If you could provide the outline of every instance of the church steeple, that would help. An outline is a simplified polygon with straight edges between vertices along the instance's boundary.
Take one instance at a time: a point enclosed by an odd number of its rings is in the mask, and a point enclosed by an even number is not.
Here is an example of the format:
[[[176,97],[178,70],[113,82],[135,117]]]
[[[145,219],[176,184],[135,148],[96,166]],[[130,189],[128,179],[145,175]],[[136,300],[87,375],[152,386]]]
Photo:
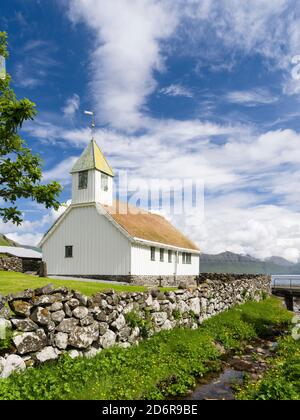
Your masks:
[[[93,137],[79,158],[73,166],[71,171],[72,177],[72,203],[77,203],[98,202],[107,205],[112,205],[113,199],[113,181],[114,173]]]
[[[87,170],[95,169],[100,171],[112,177],[114,176],[113,170],[112,170],[107,161],[100,148],[94,139],[92,139],[77,161],[75,163],[72,168],[71,173]]]

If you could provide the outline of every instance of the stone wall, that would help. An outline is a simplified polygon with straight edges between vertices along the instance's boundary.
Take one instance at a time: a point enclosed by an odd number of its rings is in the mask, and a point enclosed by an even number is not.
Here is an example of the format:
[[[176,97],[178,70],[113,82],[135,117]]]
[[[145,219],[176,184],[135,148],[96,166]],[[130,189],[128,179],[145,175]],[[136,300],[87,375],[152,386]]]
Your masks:
[[[40,259],[34,259],[24,258],[24,259],[17,257],[4,256],[0,256],[0,270],[8,271],[21,272],[38,272],[39,270],[40,265],[41,261]]]
[[[0,356],[0,377],[6,377],[15,369],[21,369],[57,358],[63,352],[69,352],[71,357],[81,356],[90,357],[113,345],[127,347],[161,330],[168,330],[179,326],[197,328],[204,320],[229,308],[234,305],[242,303],[250,299],[259,300],[267,293],[271,293],[269,276],[233,276],[220,279],[218,274],[215,279],[203,281],[198,287],[161,292],[157,289],[144,293],[116,293],[112,291],[97,294],[92,297],[87,297],[78,292],[69,290],[63,287],[55,289],[50,285],[34,290],[29,290],[0,298],[0,313],[2,329],[4,324],[13,330],[13,343],[10,354]]]
[[[20,258],[16,257],[5,257],[1,256],[0,259],[0,270],[9,271],[22,272],[22,261]]]

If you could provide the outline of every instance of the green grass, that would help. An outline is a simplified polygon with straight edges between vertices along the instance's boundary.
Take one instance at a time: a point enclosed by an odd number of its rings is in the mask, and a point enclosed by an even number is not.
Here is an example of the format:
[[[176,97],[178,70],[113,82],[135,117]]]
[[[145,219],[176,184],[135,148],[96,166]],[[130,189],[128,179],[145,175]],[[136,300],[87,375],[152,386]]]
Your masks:
[[[117,285],[109,283],[93,282],[85,282],[78,280],[58,280],[47,278],[46,279],[15,272],[0,271],[0,293],[4,295],[24,290],[30,288],[34,289],[51,283],[56,287],[65,286],[71,289],[75,289],[86,295],[90,296],[96,293],[111,289],[115,290],[117,292],[143,292],[147,290],[147,287],[126,285]],[[169,290],[174,290],[174,288],[161,288],[162,291]]]
[[[197,380],[210,372],[219,371],[221,364],[220,354],[215,345],[217,341],[229,350],[235,350],[242,349],[245,344],[267,330],[270,325],[284,328],[291,318],[290,313],[281,308],[281,302],[274,297],[258,303],[250,302],[235,308],[208,320],[197,330],[183,329],[176,329],[172,331],[164,331],[141,343],[128,349],[114,348],[102,351],[99,355],[92,359],[79,358],[72,360],[67,354],[60,358],[57,362],[45,364],[37,368],[29,369],[23,374],[13,374],[10,378],[0,380],[0,399],[134,399],[163,399],[186,395],[187,391],[195,386]]]
[[[255,383],[248,383],[237,395],[237,399],[244,400],[300,400],[300,340],[295,340],[290,336],[280,339],[278,343],[279,345],[277,356],[272,362],[272,368],[266,372],[262,380]]]

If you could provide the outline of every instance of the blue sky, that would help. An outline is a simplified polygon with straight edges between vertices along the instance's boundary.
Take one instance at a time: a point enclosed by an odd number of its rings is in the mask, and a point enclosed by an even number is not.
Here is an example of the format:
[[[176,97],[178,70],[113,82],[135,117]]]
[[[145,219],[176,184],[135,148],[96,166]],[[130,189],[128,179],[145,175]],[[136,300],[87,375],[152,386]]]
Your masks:
[[[23,133],[31,148],[44,158],[45,181],[56,179],[65,186],[60,201],[69,203],[71,197],[69,169],[89,140],[88,121],[82,112],[87,108],[96,112],[97,128],[96,138],[115,170],[126,169],[132,181],[154,178],[172,179],[177,178],[202,179],[205,186],[205,217],[165,215],[196,241],[204,252],[216,253],[226,250],[266,258],[272,255],[279,255],[298,262],[300,255],[300,229],[298,185],[300,180],[300,84],[297,68],[300,52],[300,4],[295,0],[254,0],[250,2],[234,0],[90,0],[2,0],[0,7],[0,28],[9,34],[10,56],[6,66],[13,79],[13,85],[18,97],[28,97],[36,103],[39,114],[35,121],[24,126]],[[22,243],[35,244],[61,211],[48,211],[32,202],[21,201],[20,206],[24,212],[25,221],[21,227],[0,223],[0,231]]]

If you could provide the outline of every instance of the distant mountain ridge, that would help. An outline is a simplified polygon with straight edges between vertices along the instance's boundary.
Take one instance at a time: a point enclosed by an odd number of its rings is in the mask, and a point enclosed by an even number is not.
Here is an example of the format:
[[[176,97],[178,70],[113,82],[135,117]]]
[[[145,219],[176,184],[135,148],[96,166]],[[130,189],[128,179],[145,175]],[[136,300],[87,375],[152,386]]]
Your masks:
[[[18,246],[20,245],[15,242],[16,241],[11,240],[4,235],[2,234],[0,234],[0,246]]]
[[[201,254],[200,259],[200,272],[232,273],[243,274],[243,273],[252,274],[300,274],[300,263],[295,264],[281,257],[277,256],[271,257],[265,260],[261,260],[247,255],[245,256],[227,251],[222,253],[214,255],[212,254]]]

